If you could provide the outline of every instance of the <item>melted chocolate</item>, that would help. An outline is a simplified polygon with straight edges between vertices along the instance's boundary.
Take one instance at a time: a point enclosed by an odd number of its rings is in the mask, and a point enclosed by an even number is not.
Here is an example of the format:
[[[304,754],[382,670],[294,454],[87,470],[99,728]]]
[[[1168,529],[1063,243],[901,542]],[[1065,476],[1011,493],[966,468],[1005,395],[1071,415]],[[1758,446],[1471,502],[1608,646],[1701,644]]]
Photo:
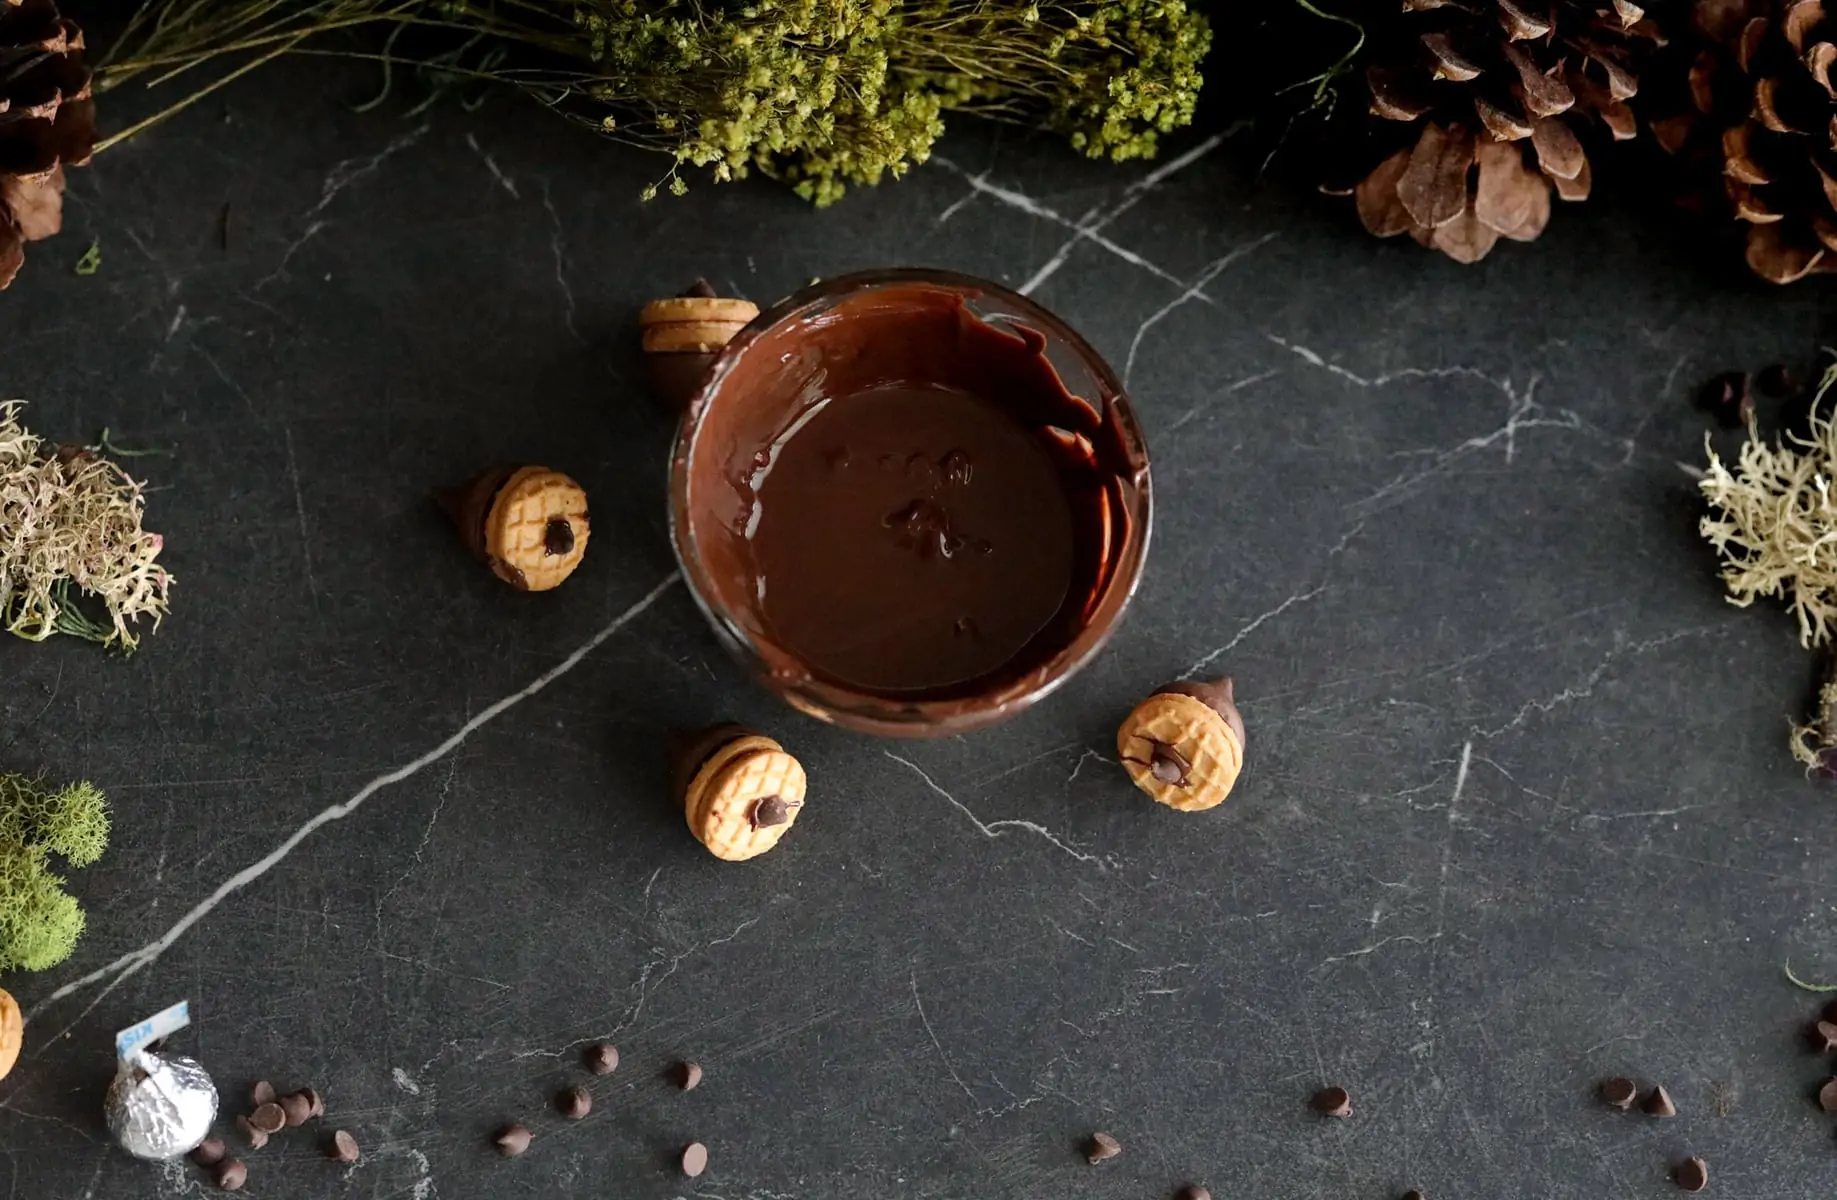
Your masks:
[[[764,627],[820,674],[861,690],[882,693],[943,689],[981,678],[1008,663],[1061,611],[1073,579],[1073,525],[1066,492],[1047,447],[1001,407],[966,391],[894,384],[825,402],[779,449],[758,488],[751,548]]]
[[[698,404],[700,424],[688,456],[688,519],[709,589],[782,678],[811,678],[872,695],[911,701],[985,697],[1038,672],[1086,633],[1099,606],[1120,607],[1106,589],[1126,556],[1139,561],[1129,507],[1146,484],[1146,465],[1108,404],[1101,409],[1069,393],[1046,355],[1046,338],[1028,328],[987,324],[951,288],[903,281],[851,294],[821,310],[773,325],[730,350]]]

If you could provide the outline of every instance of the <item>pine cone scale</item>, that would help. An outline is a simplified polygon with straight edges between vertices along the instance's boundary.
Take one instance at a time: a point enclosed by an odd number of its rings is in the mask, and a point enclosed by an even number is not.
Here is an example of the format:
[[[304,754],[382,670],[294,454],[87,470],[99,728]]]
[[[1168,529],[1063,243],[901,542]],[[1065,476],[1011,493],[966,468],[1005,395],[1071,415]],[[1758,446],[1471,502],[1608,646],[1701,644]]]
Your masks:
[[[0,0],[0,289],[8,285],[22,264],[24,243],[55,235],[61,226],[65,165],[80,165],[90,158],[96,141],[92,75],[81,56],[86,44],[80,28],[61,15],[55,0]]]
[[[1457,219],[1467,208],[1467,174],[1474,161],[1474,141],[1471,133],[1462,125],[1448,128],[1432,123],[1424,129],[1396,186],[1398,199],[1415,224],[1428,229],[1434,229]]]

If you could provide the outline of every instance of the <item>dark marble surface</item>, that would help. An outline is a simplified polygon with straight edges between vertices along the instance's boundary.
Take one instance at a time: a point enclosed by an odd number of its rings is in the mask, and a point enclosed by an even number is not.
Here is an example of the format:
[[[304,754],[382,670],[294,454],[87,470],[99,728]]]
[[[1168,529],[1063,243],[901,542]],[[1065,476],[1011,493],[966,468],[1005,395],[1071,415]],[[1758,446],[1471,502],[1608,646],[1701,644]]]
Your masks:
[[[199,1193],[198,1172],[129,1162],[99,1126],[113,1030],[185,996],[199,1021],[182,1039],[235,1101],[256,1077],[317,1085],[366,1156],[339,1168],[299,1135],[249,1157],[255,1197],[1160,1198],[1191,1178],[1221,1197],[1663,1197],[1668,1164],[1693,1151],[1709,1159],[1716,1196],[1826,1197],[1837,1145],[1807,1093],[1826,1073],[1795,1037],[1816,1002],[1782,981],[1781,962],[1837,977],[1833,803],[1783,753],[1811,669],[1786,615],[1722,602],[1679,463],[1702,459],[1692,385],[1722,367],[1809,359],[1829,289],[1767,290],[1676,259],[1668,231],[1605,206],[1559,213],[1547,238],[1468,270],[1358,233],[1351,219],[1251,185],[1233,146],[1183,139],[1156,173],[1086,164],[1052,144],[961,130],[927,170],[819,214],[764,182],[638,204],[658,162],[583,137],[512,102],[412,121],[352,113],[285,70],[102,157],[75,180],[68,228],[0,299],[6,384],[41,433],[175,448],[140,461],[177,580],[172,619],[126,661],[73,642],[0,644],[0,739],[6,767],[94,778],[115,802],[115,848],[75,879],[91,928],[71,963],[3,980],[31,1012],[27,1057],[0,1089],[6,1197],[100,1200]],[[1003,729],[959,740],[898,745],[832,731],[781,708],[723,658],[673,578],[662,504],[667,430],[644,395],[632,342],[635,307],[698,273],[763,300],[819,275],[900,263],[938,264],[1027,286],[1126,370],[1155,454],[1159,529],[1135,609],[1104,657],[1056,697]],[[780,850],[746,867],[717,863],[689,838],[663,792],[664,728],[731,716],[769,728],[808,763],[812,804]],[[501,457],[565,467],[591,491],[596,530],[584,570],[556,594],[516,596],[464,557],[425,494]],[[1145,688],[1204,660],[1235,673],[1251,733],[1248,769],[1228,806],[1198,817],[1157,809],[1109,762],[1114,725]],[[566,1125],[547,1108],[585,1043],[605,1036],[625,1052],[587,1121]],[[1665,1082],[1683,1112],[1669,1123],[1602,1111],[1589,1088],[1617,1072]],[[1352,1089],[1356,1117],[1323,1124],[1304,1103],[1326,1081]],[[496,1159],[486,1133],[512,1117],[538,1130],[526,1158]],[[1098,1127],[1124,1142],[1124,1156],[1092,1169],[1074,1144]],[[707,1175],[683,1181],[668,1160],[691,1137],[713,1148]],[[704,1086],[684,1096],[661,1073],[682,1055],[706,1064]],[[70,269],[93,236],[104,257],[94,278]]]

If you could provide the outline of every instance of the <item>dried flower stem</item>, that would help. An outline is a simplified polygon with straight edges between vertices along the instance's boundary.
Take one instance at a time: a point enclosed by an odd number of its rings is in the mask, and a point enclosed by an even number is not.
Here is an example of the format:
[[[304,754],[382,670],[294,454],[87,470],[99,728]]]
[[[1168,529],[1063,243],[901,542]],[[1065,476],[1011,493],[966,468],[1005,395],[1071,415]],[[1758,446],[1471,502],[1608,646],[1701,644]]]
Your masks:
[[[317,53],[413,67],[438,88],[473,80],[506,83],[610,137],[668,153],[670,189],[682,191],[681,168],[706,168],[717,182],[758,171],[790,181],[819,205],[837,198],[849,183],[871,183],[925,161],[950,109],[1061,132],[1084,154],[1116,160],[1153,155],[1159,135],[1190,122],[1201,79],[1197,66],[1211,43],[1209,25],[1180,0],[758,0],[742,5],[709,0],[152,0],[134,19],[98,85],[109,89],[144,74],[155,87],[209,62],[255,55],[235,75],[283,53]],[[112,144],[190,103],[201,91],[105,143]],[[329,34],[369,35],[373,44],[324,45]]]

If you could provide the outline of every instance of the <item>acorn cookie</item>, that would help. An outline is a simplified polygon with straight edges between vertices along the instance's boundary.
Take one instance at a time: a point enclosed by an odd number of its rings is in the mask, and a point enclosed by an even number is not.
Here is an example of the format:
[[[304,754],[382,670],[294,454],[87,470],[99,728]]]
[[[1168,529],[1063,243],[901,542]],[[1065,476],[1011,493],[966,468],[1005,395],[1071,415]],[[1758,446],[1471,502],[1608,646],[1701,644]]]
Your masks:
[[[803,766],[774,740],[736,724],[717,726],[692,737],[678,752],[674,785],[690,829],[715,857],[742,862],[771,850],[794,823],[805,799],[806,777]]]
[[[684,294],[651,301],[642,310],[639,318],[642,346],[648,373],[656,393],[672,408],[682,408],[694,394],[713,359],[732,337],[760,314],[757,305],[743,299],[719,297],[705,280],[698,280]]]
[[[1245,735],[1242,718],[1233,701],[1233,681],[1228,677],[1209,683],[1175,682],[1159,689],[1135,708],[1118,730],[1117,745],[1120,760],[1137,786],[1158,802],[1186,813],[1214,808],[1228,796],[1242,768]]]
[[[502,579],[522,591],[544,591],[559,586],[579,565],[588,543],[590,531],[586,493],[572,478],[541,466],[498,467],[483,473],[467,485],[441,493],[436,499],[453,520],[468,547]]]

